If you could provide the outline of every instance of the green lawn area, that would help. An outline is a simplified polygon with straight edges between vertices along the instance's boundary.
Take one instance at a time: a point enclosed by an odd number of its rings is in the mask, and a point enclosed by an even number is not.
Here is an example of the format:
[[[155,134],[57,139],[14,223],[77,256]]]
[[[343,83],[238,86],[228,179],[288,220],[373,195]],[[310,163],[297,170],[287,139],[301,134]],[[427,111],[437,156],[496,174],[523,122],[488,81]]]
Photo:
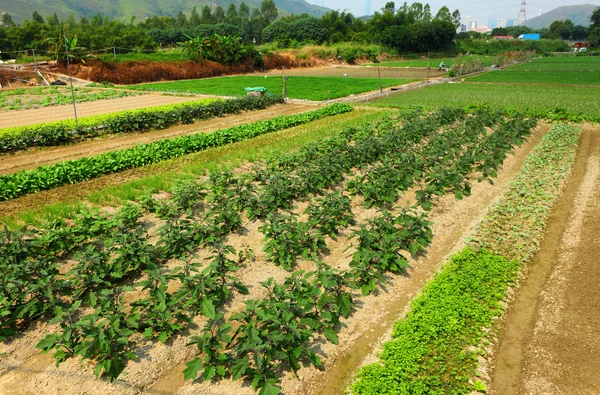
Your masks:
[[[398,94],[387,98],[371,102],[370,105],[382,107],[398,107],[421,106],[427,108],[434,108],[450,106],[488,105],[493,108],[516,109],[523,111],[532,110],[550,110],[561,107],[573,113],[591,116],[600,116],[600,106],[590,103],[597,103],[600,96],[600,87],[535,85],[523,84],[489,84],[464,83],[460,84],[442,84]]]
[[[246,76],[231,77],[213,78],[133,85],[125,87],[131,89],[170,92],[178,92],[195,93],[228,96],[242,96],[246,95],[244,87],[266,87],[269,93],[282,94],[282,77]],[[287,96],[291,98],[314,100],[318,101],[332,99],[379,89],[379,80],[372,78],[317,77],[290,76],[287,81]],[[382,87],[389,87],[404,84],[415,80],[403,79],[388,79],[382,79]]]
[[[451,65],[467,61],[471,61],[474,59],[479,59],[483,61],[485,66],[491,66],[491,56],[470,56],[454,57],[448,56],[450,57],[441,57],[431,58],[429,61],[429,66],[437,68],[442,61],[447,65]],[[376,64],[369,64],[372,66],[381,65],[379,66],[396,67],[427,67],[427,59],[416,59],[414,60],[404,60],[384,62]]]
[[[600,58],[596,57],[550,57],[535,59],[530,62],[523,63],[509,67],[503,70],[495,70],[468,78],[468,81],[477,82],[516,83],[541,84],[563,84],[586,85],[600,85]]]

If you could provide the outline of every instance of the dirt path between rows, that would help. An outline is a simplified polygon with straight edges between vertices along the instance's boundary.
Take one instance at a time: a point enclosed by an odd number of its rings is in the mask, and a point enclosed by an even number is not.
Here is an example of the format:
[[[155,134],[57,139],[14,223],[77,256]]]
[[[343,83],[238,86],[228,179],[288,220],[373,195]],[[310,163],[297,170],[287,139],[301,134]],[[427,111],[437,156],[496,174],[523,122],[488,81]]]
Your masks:
[[[197,100],[201,100],[204,96],[172,96],[160,94],[145,94],[147,93],[136,96],[132,96],[114,99],[98,100],[90,102],[80,103],[76,105],[78,117],[84,117],[149,107],[180,103]],[[72,105],[62,105],[57,106],[6,112],[0,113],[0,128],[6,128],[30,125],[70,119],[74,119],[74,111]]]
[[[66,146],[43,149],[32,150],[11,155],[0,156],[0,174],[14,173],[23,170],[32,169],[42,165],[50,165],[58,162],[86,157],[91,157],[102,153],[134,147],[138,144],[145,144],[160,140],[189,134],[206,133],[239,125],[253,122],[267,120],[277,116],[290,115],[314,109],[314,106],[306,104],[289,104],[273,106],[264,110],[246,112],[221,118],[205,120],[188,125],[181,125],[166,129],[140,133],[130,133],[118,135],[108,135],[96,140],[90,140]]]
[[[501,332],[490,389],[492,394],[600,394],[600,286],[600,164],[600,127],[585,127],[572,175],[549,220],[544,239],[509,309]]]

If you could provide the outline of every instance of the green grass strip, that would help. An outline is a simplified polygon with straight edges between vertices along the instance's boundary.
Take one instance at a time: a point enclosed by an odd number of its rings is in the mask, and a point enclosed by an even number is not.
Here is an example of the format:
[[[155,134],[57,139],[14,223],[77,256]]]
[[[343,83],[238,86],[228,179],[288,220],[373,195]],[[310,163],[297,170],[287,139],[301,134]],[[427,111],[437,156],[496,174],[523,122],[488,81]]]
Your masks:
[[[423,292],[412,302],[411,310],[405,318],[395,323],[391,341],[384,343],[379,362],[365,366],[358,371],[350,390],[355,394],[466,394],[476,390],[485,390],[485,385],[479,381],[473,382],[472,378],[476,376],[477,358],[485,332],[502,310],[500,302],[506,298],[508,288],[515,280],[521,263],[530,260],[538,247],[548,218],[574,162],[576,149],[581,128],[573,125],[556,125],[542,140],[529,156],[517,177],[511,182],[501,200],[486,215],[469,247],[454,255],[435,278],[425,286]]]
[[[169,82],[161,82],[126,86],[127,89],[147,91],[178,92],[197,93],[227,96],[238,96],[245,95],[244,87],[266,87],[270,93],[280,94],[283,90],[283,80],[281,76],[268,75],[270,76],[241,76],[210,78]],[[379,80],[375,78],[346,78],[341,68],[338,76],[331,77],[289,76],[286,82],[286,94],[288,98],[322,101],[343,97],[353,94],[358,94],[379,89]],[[391,78],[382,78],[381,83],[384,88],[409,83],[415,79]]]
[[[317,110],[295,115],[276,117],[269,120],[246,124],[205,134],[201,133],[157,141],[149,144],[141,144],[133,148],[110,152],[92,157],[62,162],[48,166],[41,166],[33,170],[28,170],[8,175],[0,176],[0,200],[7,200],[30,193],[51,189],[69,183],[74,183],[125,170],[140,167],[170,159],[180,157],[212,147],[216,147],[253,138],[260,135],[308,123],[314,120],[329,116],[352,111],[352,107],[347,104],[335,104]]]
[[[542,239],[547,219],[565,181],[570,175],[572,166],[575,160],[576,149],[582,129],[580,126],[557,124],[544,137],[541,142],[528,157],[517,177],[510,183],[508,189],[499,201],[490,210],[484,218],[471,242],[472,246],[489,249],[508,258],[524,262],[529,261],[535,253]]]
[[[80,118],[77,124],[74,120],[68,120],[10,128],[0,130],[0,153],[14,151],[37,146],[56,146],[71,143],[100,135],[122,133],[138,132],[153,129],[164,129],[177,124],[189,124],[198,120],[207,119],[248,110],[264,109],[272,105],[283,103],[283,98],[278,95],[268,97],[248,97],[228,100],[206,99],[196,101],[125,111],[114,113]]]

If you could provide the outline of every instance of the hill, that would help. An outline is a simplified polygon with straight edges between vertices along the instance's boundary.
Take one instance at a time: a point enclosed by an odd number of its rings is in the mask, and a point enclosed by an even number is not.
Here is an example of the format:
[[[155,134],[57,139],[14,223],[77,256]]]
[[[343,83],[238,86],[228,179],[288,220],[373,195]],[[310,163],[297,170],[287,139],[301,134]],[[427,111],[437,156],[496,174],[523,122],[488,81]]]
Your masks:
[[[84,16],[89,18],[97,13],[112,18],[128,21],[134,16],[140,21],[155,15],[164,16],[175,16],[181,11],[188,15],[195,5],[199,13],[205,5],[211,5],[210,0],[171,0],[167,1],[159,0],[46,0],[0,0],[0,13],[5,12],[11,15],[14,22],[20,23],[27,19],[31,19],[31,13],[35,10],[45,17],[55,13],[62,19],[72,15],[77,18]],[[307,13],[314,16],[321,16],[330,9],[310,4],[304,0],[273,0],[279,9],[280,15],[297,14]],[[217,4],[226,10],[231,2],[238,6],[243,0],[217,0]],[[260,7],[261,0],[246,0],[245,2],[251,9]]]
[[[587,27],[590,23],[589,18],[594,10],[598,7],[598,5],[588,4],[581,5],[567,6],[560,7],[528,20],[526,25],[533,29],[547,28],[553,21],[570,19],[575,25],[582,25]]]

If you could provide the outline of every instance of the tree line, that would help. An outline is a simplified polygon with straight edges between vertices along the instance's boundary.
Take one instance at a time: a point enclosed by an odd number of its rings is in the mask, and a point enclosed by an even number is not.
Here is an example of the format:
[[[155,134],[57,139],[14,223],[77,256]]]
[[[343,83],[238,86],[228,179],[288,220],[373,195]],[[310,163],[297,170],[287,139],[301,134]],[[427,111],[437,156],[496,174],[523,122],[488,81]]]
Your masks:
[[[71,40],[77,36],[77,46],[91,52],[115,48],[118,53],[122,48],[142,50],[151,50],[161,47],[169,47],[198,36],[208,37],[215,35],[237,37],[246,45],[274,42],[278,45],[285,46],[298,42],[309,42],[317,44],[354,41],[363,44],[382,44],[403,52],[440,50],[452,45],[456,29],[461,20],[457,9],[453,14],[444,6],[433,16],[429,4],[414,3],[396,8],[395,3],[389,1],[383,9],[365,21],[347,12],[330,11],[320,18],[313,17],[306,14],[298,15],[280,16],[273,0],[263,0],[259,8],[250,9],[243,1],[237,6],[232,3],[225,9],[218,5],[214,13],[208,5],[199,10],[194,6],[189,15],[181,12],[176,16],[152,16],[139,23],[133,16],[128,23],[98,14],[90,18],[82,17],[77,19],[72,15],[63,21],[55,14],[44,17],[34,10],[31,18],[18,25],[12,22],[10,15],[3,13],[0,22],[0,50],[6,55],[12,51],[31,50],[49,51],[66,36]]]

